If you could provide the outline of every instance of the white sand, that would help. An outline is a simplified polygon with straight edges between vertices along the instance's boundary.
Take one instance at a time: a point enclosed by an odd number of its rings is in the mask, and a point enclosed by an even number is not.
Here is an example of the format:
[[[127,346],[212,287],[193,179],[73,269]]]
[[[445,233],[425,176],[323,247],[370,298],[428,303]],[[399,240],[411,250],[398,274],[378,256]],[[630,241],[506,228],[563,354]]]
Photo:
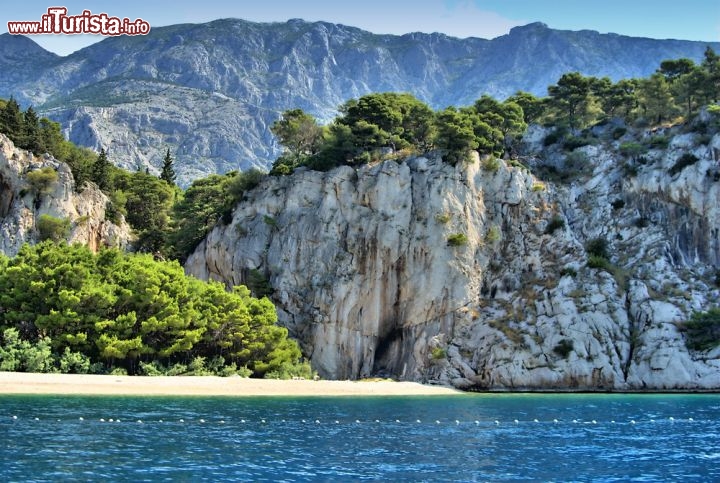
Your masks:
[[[449,395],[462,393],[450,388],[438,386],[431,386],[410,382],[374,381],[346,381],[268,380],[233,377],[225,378],[210,376],[186,376],[164,377],[58,374],[47,374],[0,372],[0,394],[72,394],[95,395],[188,395],[227,396],[373,396],[396,395]]]

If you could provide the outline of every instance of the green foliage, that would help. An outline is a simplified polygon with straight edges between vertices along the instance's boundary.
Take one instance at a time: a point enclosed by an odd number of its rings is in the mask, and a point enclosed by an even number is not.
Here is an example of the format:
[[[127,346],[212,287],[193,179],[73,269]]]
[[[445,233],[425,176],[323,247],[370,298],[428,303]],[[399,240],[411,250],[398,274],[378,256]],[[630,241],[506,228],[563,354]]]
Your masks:
[[[653,149],[665,149],[669,146],[670,138],[664,135],[658,135],[650,138],[647,142],[648,146]]]
[[[609,246],[607,239],[600,237],[590,240],[586,246],[586,251],[588,255],[600,257],[605,258],[609,258],[608,250]]]
[[[681,326],[685,333],[687,347],[693,350],[700,351],[710,350],[720,345],[720,308],[713,308],[706,312],[697,312],[693,313],[691,319]]]
[[[496,243],[501,240],[502,235],[500,229],[497,225],[492,225],[488,230],[486,234],[486,242],[490,244]]]
[[[577,276],[577,272],[573,267],[569,266],[563,268],[560,272],[560,277],[569,276],[573,278]]]
[[[567,136],[563,142],[563,148],[568,151],[572,151],[580,147],[581,147],[593,144],[593,140],[587,137],[583,136]]]
[[[545,233],[551,235],[557,230],[565,228],[565,222],[563,218],[556,214],[548,223],[545,230]]]
[[[620,153],[627,157],[631,158],[633,160],[637,160],[639,156],[643,155],[647,152],[647,148],[641,144],[636,142],[627,142],[620,144],[619,149]]]
[[[126,220],[135,231],[137,236],[135,244],[135,249],[141,252],[154,253],[160,253],[164,252],[171,226],[171,210],[177,195],[174,185],[164,180],[143,172],[130,173],[126,172],[120,172],[115,175],[113,182],[116,189],[112,192],[111,200],[114,209],[119,213],[124,214]]]
[[[27,372],[55,372],[55,359],[51,350],[49,338],[45,337],[41,337],[34,343],[22,339],[18,330],[11,327],[3,330],[2,337],[0,341],[0,371]]]
[[[50,240],[57,242],[67,239],[70,233],[70,220],[65,218],[57,218],[47,214],[41,214],[37,221],[37,225],[38,237],[40,241]]]
[[[445,224],[449,222],[451,220],[451,216],[450,214],[446,212],[442,212],[435,215],[435,221],[441,224]]]
[[[611,203],[613,210],[617,210],[622,209],[625,205],[626,204],[624,200],[619,198],[614,200]]]
[[[169,148],[168,148],[165,155],[163,160],[163,164],[160,176],[160,179],[164,181],[169,185],[174,186],[176,178],[176,174],[174,170],[173,160],[170,154]]]
[[[256,269],[251,269],[248,274],[247,285],[253,295],[258,298],[272,295],[274,291],[268,280],[263,273]]]
[[[556,84],[548,87],[549,105],[554,114],[555,121],[572,129],[584,128],[600,118],[601,108],[596,94],[593,89],[598,79],[583,76],[577,72],[563,74]]]
[[[572,340],[568,339],[563,339],[553,348],[553,352],[562,358],[567,359],[572,351],[574,350],[574,344]]]
[[[125,255],[116,250],[105,250],[94,256],[86,247],[61,245],[45,242],[32,247],[25,245],[14,259],[1,261],[5,268],[0,273],[0,330],[14,329],[19,341],[3,343],[4,366],[13,366],[22,370],[46,370],[59,360],[62,370],[81,371],[90,370],[99,363],[133,373],[150,371],[149,366],[140,366],[156,361],[171,372],[193,373],[224,372],[226,366],[249,368],[256,377],[300,360],[300,352],[296,343],[287,338],[287,330],[276,325],[277,318],[274,307],[268,300],[253,298],[245,287],[236,287],[231,293],[218,283],[205,283],[185,275],[178,262],[158,262],[148,255]],[[10,349],[24,343],[37,348],[33,356],[22,358]]]
[[[437,114],[436,128],[437,126],[436,146],[446,152],[442,159],[446,162],[453,165],[469,160],[470,152],[478,148],[479,144],[476,138],[474,130],[473,120],[470,114],[458,111],[454,108],[448,108]]]
[[[700,159],[692,153],[685,153],[680,156],[674,164],[668,171],[669,175],[673,176],[681,172],[683,169],[696,163]]]
[[[445,349],[441,347],[437,346],[438,347],[434,347],[431,351],[431,356],[432,360],[437,361],[443,360],[447,358],[447,353]]]
[[[459,246],[463,246],[467,244],[468,240],[467,236],[463,233],[455,233],[448,236],[447,241],[447,245],[455,247]]]
[[[168,254],[182,261],[190,254],[205,237],[210,230],[219,222],[229,223],[232,218],[232,211],[235,205],[242,199],[246,192],[257,187],[265,176],[261,171],[253,169],[243,173],[231,172],[224,175],[212,175],[206,178],[195,180],[191,185],[182,195],[177,197],[168,214],[172,220],[172,229],[166,238],[167,245],[166,250]]]
[[[46,167],[29,172],[26,176],[26,180],[30,186],[31,191],[37,196],[46,194],[52,191],[53,185],[58,181],[58,175],[56,170],[51,167]]]
[[[482,164],[483,169],[490,172],[494,173],[498,171],[501,165],[501,161],[494,157],[490,156],[485,159]]]
[[[111,183],[111,164],[103,147],[92,167],[91,180],[97,184],[98,188],[104,191],[108,191],[112,188]]]
[[[264,374],[266,379],[278,379],[282,380],[299,379],[311,380],[317,378],[317,373],[313,371],[310,363],[306,361],[303,361],[297,364],[293,364],[283,363],[277,368]]]
[[[589,268],[605,270],[610,273],[614,273],[615,269],[614,265],[606,258],[601,256],[595,255],[589,255],[587,265]]]

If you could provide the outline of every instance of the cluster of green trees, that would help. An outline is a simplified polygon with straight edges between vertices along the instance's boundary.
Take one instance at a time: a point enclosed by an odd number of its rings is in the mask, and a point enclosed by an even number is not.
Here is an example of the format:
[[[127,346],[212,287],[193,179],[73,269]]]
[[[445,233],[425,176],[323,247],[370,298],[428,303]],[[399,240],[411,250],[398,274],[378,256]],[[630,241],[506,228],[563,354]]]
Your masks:
[[[341,113],[330,125],[320,126],[312,116],[299,109],[286,110],[280,119],[273,124],[271,129],[286,150],[274,164],[270,175],[288,175],[299,165],[318,170],[327,170],[340,165],[364,164],[379,159],[385,151],[393,153],[426,152],[432,149],[444,150],[444,159],[453,164],[465,159],[471,150],[476,150],[482,154],[500,156],[509,148],[512,140],[520,136],[526,127],[521,107],[513,101],[499,102],[485,95],[472,106],[459,109],[451,107],[437,113],[410,94],[379,93],[369,94],[347,102],[339,108]]]
[[[288,337],[287,330],[276,325],[277,318],[274,306],[267,298],[251,298],[249,290],[242,286],[228,292],[220,283],[200,281],[185,275],[179,263],[158,261],[148,254],[125,254],[115,249],[106,249],[95,255],[85,247],[46,241],[34,246],[25,245],[13,259],[0,256],[0,364],[0,370],[59,370],[63,363],[65,370],[107,372],[119,367],[131,374],[155,372],[167,367],[177,372],[213,372],[225,375],[239,372],[259,376],[281,372],[309,376],[309,367],[301,362],[301,353],[296,343]]]
[[[683,118],[687,120],[697,114],[699,108],[720,99],[720,57],[709,46],[700,65],[687,58],[663,61],[655,73],[644,79],[624,79],[614,83],[608,78],[586,77],[576,72],[564,74],[556,84],[548,87],[548,97],[540,98],[521,92],[508,98],[523,107],[526,122],[543,123],[575,129],[582,129],[608,118],[622,118],[627,124],[654,125]]]
[[[340,106],[340,115],[328,126],[320,126],[312,116],[299,109],[286,110],[270,129],[286,150],[273,165],[270,175],[289,175],[297,166],[306,166],[312,169],[325,170],[341,165],[355,165],[381,159],[384,153],[404,150],[426,152],[432,149],[441,149],[445,161],[453,164],[466,159],[471,151],[498,157],[508,153],[530,123],[541,123],[562,128],[569,132],[579,130],[609,118],[622,118],[629,124],[657,124],[683,117],[687,120],[697,113],[699,108],[720,99],[720,57],[708,46],[701,64],[697,65],[690,59],[669,60],[662,62],[656,73],[644,79],[625,79],[614,83],[608,78],[586,77],[576,72],[564,74],[557,83],[548,87],[548,96],[540,98],[526,92],[519,92],[502,102],[484,95],[471,106],[459,108],[451,107],[436,112],[409,94],[385,93],[369,94]]]
[[[79,147],[64,139],[59,124],[44,117],[40,118],[31,105],[23,112],[15,99],[11,97],[8,101],[0,99],[0,132],[8,136],[17,147],[28,150],[37,155],[49,153],[57,159],[66,163],[70,167],[79,190],[89,180],[95,180],[95,165],[98,160],[98,155],[90,149]]]

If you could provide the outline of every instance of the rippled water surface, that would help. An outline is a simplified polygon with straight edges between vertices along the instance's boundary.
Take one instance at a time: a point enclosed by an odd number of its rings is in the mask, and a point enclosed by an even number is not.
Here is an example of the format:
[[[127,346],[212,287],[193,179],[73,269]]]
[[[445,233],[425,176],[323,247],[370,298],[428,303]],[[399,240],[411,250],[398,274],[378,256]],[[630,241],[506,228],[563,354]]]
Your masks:
[[[0,396],[0,481],[360,481],[720,481],[720,395],[487,395],[471,394],[455,397],[273,398],[208,398]]]

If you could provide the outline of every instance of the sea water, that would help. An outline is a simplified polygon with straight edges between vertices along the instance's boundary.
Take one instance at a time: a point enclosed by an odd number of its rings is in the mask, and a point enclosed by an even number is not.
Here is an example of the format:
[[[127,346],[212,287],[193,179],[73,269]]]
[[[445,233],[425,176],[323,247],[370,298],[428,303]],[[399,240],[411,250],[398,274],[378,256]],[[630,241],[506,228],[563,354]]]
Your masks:
[[[470,394],[461,396],[324,398],[270,397],[239,398],[217,397],[148,397],[0,396],[0,481],[334,481],[720,481],[720,395],[702,395],[509,395]]]

